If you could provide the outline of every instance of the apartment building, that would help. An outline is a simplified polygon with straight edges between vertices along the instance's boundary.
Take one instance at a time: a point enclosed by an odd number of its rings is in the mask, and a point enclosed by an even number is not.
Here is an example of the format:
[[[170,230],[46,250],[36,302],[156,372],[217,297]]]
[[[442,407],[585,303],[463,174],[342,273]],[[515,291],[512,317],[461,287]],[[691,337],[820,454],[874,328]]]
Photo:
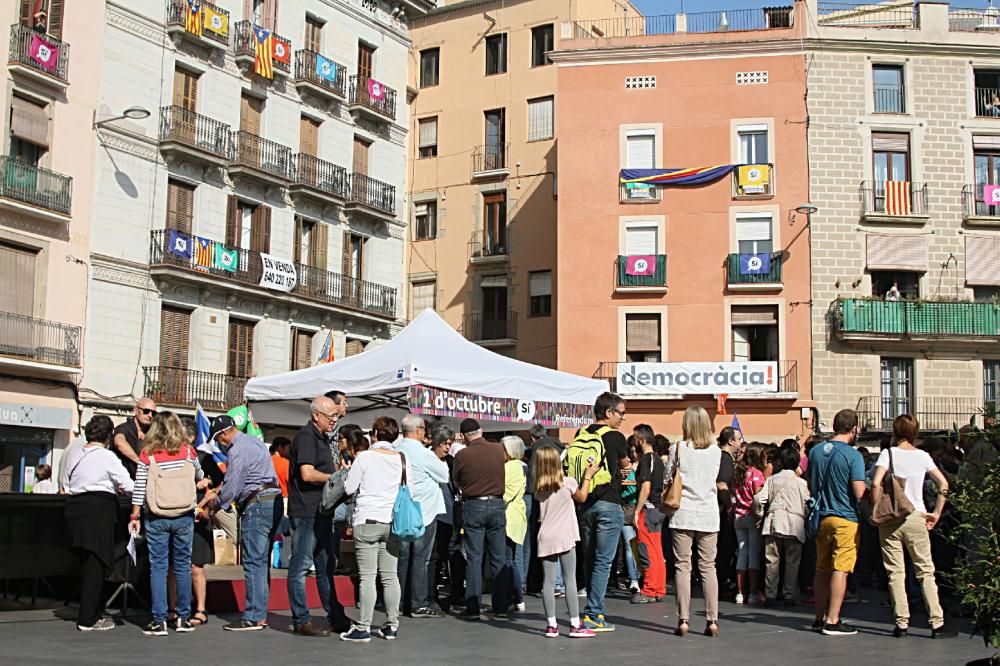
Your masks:
[[[550,56],[557,66],[558,161],[574,167],[560,173],[555,286],[559,370],[606,379],[628,401],[628,424],[648,423],[671,438],[680,436],[682,411],[695,404],[707,409],[717,430],[737,419],[748,439],[775,441],[809,432],[814,425],[810,382],[809,185],[807,162],[806,62],[802,42],[807,17],[803,3],[785,7],[627,18],[598,16],[563,23],[557,51]]]
[[[100,92],[103,104],[113,109],[137,106],[153,112],[148,119],[127,118],[102,126],[95,169],[97,179],[85,370],[81,398],[90,409],[120,412],[141,394],[171,408],[220,410],[241,402],[247,378],[312,366],[330,341],[335,359],[349,356],[390,337],[398,317],[406,221],[404,214],[408,21],[433,6],[430,1],[320,0],[225,0],[197,3],[197,16],[185,0],[134,0],[109,4],[105,17]]]
[[[997,10],[952,10],[945,2],[890,2],[855,6],[810,0],[808,93],[810,189],[817,211],[812,220],[812,270],[814,391],[824,422],[840,407],[858,407],[865,430],[886,430],[898,413],[915,413],[925,428],[947,428],[965,423],[989,406],[995,409],[1000,368],[1000,209],[997,185],[1000,181],[1000,61],[997,51]]]
[[[101,30],[103,2],[81,3],[27,0],[2,3],[0,21],[10,36],[0,42],[6,67],[3,76],[3,148],[0,154],[0,492],[30,490],[39,463],[58,465],[58,458],[79,423],[75,390],[80,378],[84,332],[95,144],[93,131],[102,63],[101,45],[90,37]]]
[[[471,340],[504,355],[555,368],[557,315],[553,286],[556,267],[556,222],[559,191],[556,73],[548,54],[559,47],[559,24],[580,15],[637,16],[638,12],[627,2],[595,0],[567,3],[544,0],[470,0],[446,3],[413,22],[409,85],[415,90],[410,103],[411,145],[409,156],[410,195],[406,214],[411,220],[406,268],[409,296],[406,310],[410,318],[430,306]]]

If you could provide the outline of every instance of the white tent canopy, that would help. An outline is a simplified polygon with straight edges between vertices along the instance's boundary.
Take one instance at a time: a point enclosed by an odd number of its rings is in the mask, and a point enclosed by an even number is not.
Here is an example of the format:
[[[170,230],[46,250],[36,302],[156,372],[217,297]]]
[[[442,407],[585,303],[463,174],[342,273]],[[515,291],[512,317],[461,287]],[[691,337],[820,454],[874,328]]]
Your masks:
[[[598,395],[609,388],[606,381],[581,377],[515,360],[492,352],[465,339],[429,308],[411,322],[399,335],[383,345],[354,356],[314,367],[251,380],[246,384],[245,395],[258,422],[291,425],[305,422],[309,399],[336,390],[361,400],[350,400],[352,412],[369,408],[406,408],[406,391],[412,385],[423,385],[456,392],[503,398],[562,403],[592,404]]]

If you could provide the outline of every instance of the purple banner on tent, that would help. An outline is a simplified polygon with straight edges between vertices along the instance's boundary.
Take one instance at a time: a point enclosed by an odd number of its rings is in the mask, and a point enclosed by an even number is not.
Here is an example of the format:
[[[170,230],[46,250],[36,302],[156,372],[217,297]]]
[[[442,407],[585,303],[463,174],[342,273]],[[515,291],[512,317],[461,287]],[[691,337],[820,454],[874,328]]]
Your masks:
[[[420,385],[414,385],[408,388],[408,404],[411,412],[420,414],[451,417],[459,419],[470,418],[506,422],[541,425],[554,428],[576,428],[593,423],[593,406],[564,402],[549,402],[512,398],[498,398],[452,391]]]

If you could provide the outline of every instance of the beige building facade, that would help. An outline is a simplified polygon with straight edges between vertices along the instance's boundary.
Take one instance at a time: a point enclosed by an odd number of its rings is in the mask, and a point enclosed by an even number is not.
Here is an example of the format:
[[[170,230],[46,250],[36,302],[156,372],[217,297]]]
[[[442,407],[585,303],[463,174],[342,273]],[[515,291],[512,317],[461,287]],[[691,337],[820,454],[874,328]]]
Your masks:
[[[814,0],[808,2],[813,15],[808,42],[808,92],[810,193],[817,211],[812,217],[813,385],[822,420],[829,427],[836,409],[858,407],[865,429],[884,430],[898,413],[915,412],[926,428],[949,428],[996,404],[1000,349],[997,301],[1000,294],[1000,208],[988,200],[1000,178],[1000,67],[996,44],[996,16],[982,11],[950,10],[947,3],[890,2],[865,9],[829,11]]]

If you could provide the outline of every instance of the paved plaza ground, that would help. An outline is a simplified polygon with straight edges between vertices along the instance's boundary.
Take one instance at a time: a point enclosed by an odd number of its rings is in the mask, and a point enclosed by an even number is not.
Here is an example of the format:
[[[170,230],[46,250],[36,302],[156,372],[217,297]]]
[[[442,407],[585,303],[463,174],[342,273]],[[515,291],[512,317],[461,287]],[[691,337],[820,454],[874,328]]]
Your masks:
[[[769,664],[837,665],[888,664],[956,666],[992,655],[979,637],[969,638],[968,625],[959,619],[954,624],[964,632],[958,639],[932,641],[923,610],[914,609],[911,637],[894,640],[889,609],[880,605],[885,595],[862,589],[863,602],[846,606],[844,616],[861,630],[855,637],[826,637],[809,632],[812,609],[804,605],[790,610],[721,604],[721,637],[713,640],[694,632],[684,639],[673,636],[673,596],[668,596],[665,603],[635,606],[619,595],[608,599],[609,619],[617,624],[619,630],[590,640],[546,639],[539,634],[543,626],[540,598],[528,596],[527,611],[512,621],[485,620],[472,624],[453,618],[416,620],[403,618],[399,641],[389,642],[373,638],[370,644],[347,644],[335,638],[304,638],[290,634],[288,613],[271,614],[270,629],[260,632],[239,634],[222,631],[222,622],[232,616],[211,616],[210,623],[193,634],[146,638],[139,629],[137,616],[110,632],[84,634],[76,631],[72,611],[60,605],[34,609],[7,601],[0,602],[0,664],[266,664],[297,666],[309,664],[503,664],[522,666],[533,664],[626,664],[750,666]],[[703,630],[700,598],[693,603],[692,632]],[[565,617],[565,606],[560,604],[560,618]],[[376,612],[376,622],[385,617]]]

